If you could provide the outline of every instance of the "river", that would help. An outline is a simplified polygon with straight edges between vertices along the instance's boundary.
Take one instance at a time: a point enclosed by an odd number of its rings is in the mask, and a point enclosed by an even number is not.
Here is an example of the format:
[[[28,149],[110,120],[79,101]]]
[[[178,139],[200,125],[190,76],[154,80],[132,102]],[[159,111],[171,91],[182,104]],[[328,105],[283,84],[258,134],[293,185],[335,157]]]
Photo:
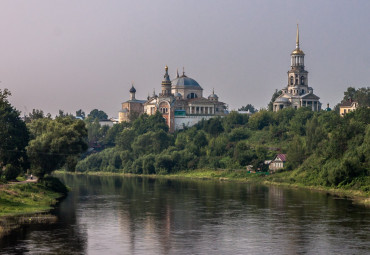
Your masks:
[[[367,254],[370,249],[370,209],[363,206],[353,204],[350,200],[338,198],[325,193],[299,189],[228,182],[183,179],[175,180],[134,177],[69,175],[57,175],[61,180],[72,189],[67,198],[62,201],[52,213],[58,217],[58,222],[54,224],[37,224],[22,227],[0,241],[0,254],[166,254]]]

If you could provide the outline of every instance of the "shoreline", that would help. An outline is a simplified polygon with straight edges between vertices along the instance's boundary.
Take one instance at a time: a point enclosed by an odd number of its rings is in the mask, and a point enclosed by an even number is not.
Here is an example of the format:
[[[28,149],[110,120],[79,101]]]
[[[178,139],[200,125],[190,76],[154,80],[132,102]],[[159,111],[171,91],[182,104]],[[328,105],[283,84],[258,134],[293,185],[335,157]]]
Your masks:
[[[197,170],[177,172],[177,173],[161,175],[151,174],[141,174],[123,173],[105,172],[101,171],[97,172],[77,172],[55,171],[56,174],[88,175],[95,176],[116,176],[141,177],[171,179],[193,179],[204,180],[225,181],[243,183],[252,183],[266,185],[281,186],[296,189],[303,189],[326,193],[330,195],[352,200],[353,203],[370,207],[370,196],[363,191],[350,189],[343,189],[320,186],[309,186],[299,183],[273,182],[275,181],[266,180],[265,175],[261,174],[254,174],[248,173],[244,170],[220,170],[198,169]]]
[[[19,183],[2,185],[0,188],[0,238],[8,234],[12,231],[24,225],[34,223],[51,223],[56,221],[55,216],[50,215],[49,211],[53,209],[56,204],[65,196],[65,194],[56,192],[40,184],[33,182],[28,182],[26,183],[23,182]]]

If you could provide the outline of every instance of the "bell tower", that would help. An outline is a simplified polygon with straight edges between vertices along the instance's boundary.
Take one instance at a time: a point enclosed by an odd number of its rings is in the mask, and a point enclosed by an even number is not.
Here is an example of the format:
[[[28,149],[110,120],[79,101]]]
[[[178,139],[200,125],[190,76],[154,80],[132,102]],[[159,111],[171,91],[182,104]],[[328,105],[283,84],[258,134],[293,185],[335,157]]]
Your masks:
[[[308,73],[305,69],[304,62],[304,56],[305,56],[304,52],[300,49],[299,34],[299,28],[297,23],[296,44],[296,48],[292,51],[291,56],[291,70],[288,71],[288,92],[292,94],[299,95],[304,94],[308,92]]]
[[[164,79],[162,81],[161,85],[162,91],[161,96],[170,96],[171,94],[171,82],[168,72],[168,67],[166,64],[165,68],[165,72]]]

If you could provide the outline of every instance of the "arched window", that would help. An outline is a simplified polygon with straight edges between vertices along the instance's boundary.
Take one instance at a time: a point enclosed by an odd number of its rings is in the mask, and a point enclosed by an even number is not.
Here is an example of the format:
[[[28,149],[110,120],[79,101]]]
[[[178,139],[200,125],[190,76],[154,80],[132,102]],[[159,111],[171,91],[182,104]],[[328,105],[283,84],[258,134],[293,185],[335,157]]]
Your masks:
[[[303,76],[301,76],[301,85],[305,85],[304,84],[305,77]]]
[[[195,93],[191,93],[187,95],[187,97],[188,99],[197,98],[197,94]]]
[[[292,75],[290,78],[290,85],[293,85],[293,79],[294,79]]]

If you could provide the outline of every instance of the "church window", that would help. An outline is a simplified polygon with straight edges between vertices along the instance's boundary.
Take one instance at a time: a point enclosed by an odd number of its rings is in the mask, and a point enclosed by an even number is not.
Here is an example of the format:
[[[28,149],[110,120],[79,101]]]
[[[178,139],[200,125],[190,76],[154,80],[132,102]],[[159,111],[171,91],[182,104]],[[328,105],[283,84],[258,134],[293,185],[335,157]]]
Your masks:
[[[193,93],[188,94],[187,97],[188,99],[197,98],[197,94],[192,92]]]
[[[292,75],[290,78],[290,85],[293,85],[293,79],[294,79]]]
[[[305,80],[304,76],[301,76],[301,85],[304,85],[304,78]]]

